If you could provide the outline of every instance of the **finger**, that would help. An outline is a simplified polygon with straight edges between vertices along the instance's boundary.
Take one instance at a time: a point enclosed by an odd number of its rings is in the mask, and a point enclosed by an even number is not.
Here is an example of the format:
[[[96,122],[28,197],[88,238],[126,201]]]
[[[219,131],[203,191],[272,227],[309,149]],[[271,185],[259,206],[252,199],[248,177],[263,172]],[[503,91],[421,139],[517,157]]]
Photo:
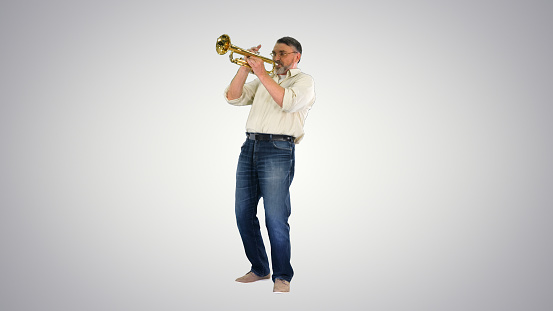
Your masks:
[[[254,56],[251,57],[250,56],[248,61],[251,62],[252,65],[256,65],[259,64],[260,59],[256,57],[252,57]]]
[[[253,68],[251,69],[256,68],[260,65],[259,64],[258,59],[254,57],[249,57],[247,60],[248,64]]]

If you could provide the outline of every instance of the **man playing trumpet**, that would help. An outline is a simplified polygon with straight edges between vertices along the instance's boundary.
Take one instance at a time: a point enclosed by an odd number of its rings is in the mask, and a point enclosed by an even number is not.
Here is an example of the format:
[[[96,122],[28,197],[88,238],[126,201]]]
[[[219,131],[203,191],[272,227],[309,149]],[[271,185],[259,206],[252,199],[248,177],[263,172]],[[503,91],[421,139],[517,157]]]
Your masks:
[[[289,292],[294,272],[290,263],[291,255],[289,217],[291,213],[290,188],[294,175],[295,163],[295,144],[299,143],[304,136],[303,126],[309,111],[315,101],[314,82],[312,77],[302,72],[297,67],[302,55],[302,47],[298,41],[290,37],[283,37],[277,41],[271,54],[275,65],[275,75],[270,75],[265,68],[264,61],[258,57],[247,55],[245,59],[250,68],[241,65],[230,84],[225,90],[225,97],[228,103],[237,106],[251,105],[250,111],[246,124],[246,139],[241,148],[236,175],[235,213],[238,227],[247,257],[251,264],[251,269],[247,274],[237,279],[237,282],[248,283],[271,278],[269,262],[261,234],[257,211],[259,200],[263,198],[265,213],[265,220],[271,248],[272,279],[274,283],[274,292]],[[250,70],[256,75],[256,80],[246,83]],[[251,47],[251,51],[257,53],[262,46]]]

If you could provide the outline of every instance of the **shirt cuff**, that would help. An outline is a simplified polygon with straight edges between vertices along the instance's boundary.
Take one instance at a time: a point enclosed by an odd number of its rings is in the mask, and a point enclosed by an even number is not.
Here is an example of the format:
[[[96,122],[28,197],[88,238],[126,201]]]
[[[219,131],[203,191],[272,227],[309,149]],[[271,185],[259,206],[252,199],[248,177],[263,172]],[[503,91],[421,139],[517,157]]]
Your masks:
[[[286,112],[291,112],[293,107],[294,96],[294,92],[290,89],[285,88],[284,91],[283,101],[282,106],[282,110]]]
[[[230,100],[227,98],[227,94],[229,90],[230,87],[228,87],[224,90],[223,95],[226,101],[230,104],[239,104],[243,99],[245,95],[244,96],[244,92],[242,93],[240,97],[232,100]]]

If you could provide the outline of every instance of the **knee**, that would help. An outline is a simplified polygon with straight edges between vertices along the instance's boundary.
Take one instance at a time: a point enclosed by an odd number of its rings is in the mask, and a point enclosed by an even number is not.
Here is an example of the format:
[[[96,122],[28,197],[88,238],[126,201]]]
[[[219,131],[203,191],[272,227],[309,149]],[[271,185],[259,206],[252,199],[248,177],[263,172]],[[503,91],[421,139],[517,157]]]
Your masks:
[[[266,226],[269,234],[271,238],[282,239],[288,239],[289,233],[290,228],[286,217],[286,219],[281,218],[281,219],[268,218],[270,219],[266,219]]]

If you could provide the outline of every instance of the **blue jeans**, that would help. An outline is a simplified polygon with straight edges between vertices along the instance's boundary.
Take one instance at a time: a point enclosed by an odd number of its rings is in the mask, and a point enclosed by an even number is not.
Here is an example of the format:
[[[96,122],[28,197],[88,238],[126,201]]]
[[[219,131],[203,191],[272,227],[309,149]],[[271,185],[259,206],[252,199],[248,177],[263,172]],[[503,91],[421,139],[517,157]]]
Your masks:
[[[257,215],[257,206],[262,196],[265,212],[265,220],[271,247],[271,259],[273,271],[273,282],[277,277],[290,282],[293,276],[293,270],[290,262],[291,250],[288,219],[291,213],[290,195],[289,188],[294,177],[295,157],[295,146],[293,142],[283,141],[258,141],[246,139],[241,149],[236,176],[235,212],[238,227],[247,257],[251,264],[251,271],[259,276],[264,276],[270,273],[269,263],[261,234],[259,222]]]

